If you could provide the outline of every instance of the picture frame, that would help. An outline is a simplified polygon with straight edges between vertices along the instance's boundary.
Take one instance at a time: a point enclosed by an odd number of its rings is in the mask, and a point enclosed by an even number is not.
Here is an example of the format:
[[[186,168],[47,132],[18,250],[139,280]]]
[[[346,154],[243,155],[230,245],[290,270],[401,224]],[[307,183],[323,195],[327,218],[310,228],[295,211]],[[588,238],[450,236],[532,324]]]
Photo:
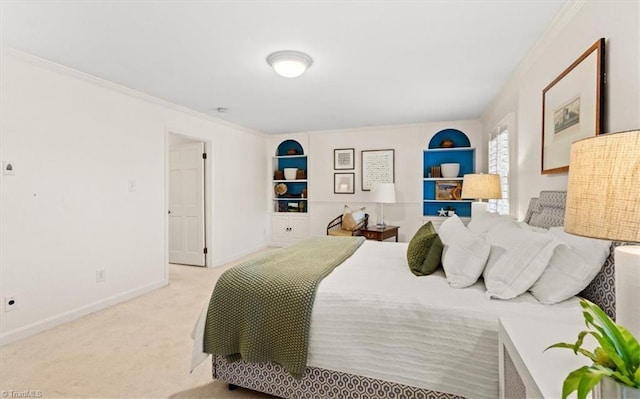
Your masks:
[[[344,148],[342,149],[334,149],[334,170],[351,170],[355,169],[355,164],[354,160],[355,156],[355,148]]]
[[[355,194],[355,173],[334,173],[334,194]]]
[[[365,150],[361,151],[361,185],[362,191],[370,191],[375,183],[395,183],[394,149],[384,149],[382,150]]]
[[[435,200],[441,200],[446,201],[448,200],[452,201],[461,199],[462,182],[458,180],[440,180],[435,182]]]
[[[569,158],[571,144],[578,140],[600,134],[604,115],[605,38],[601,38],[597,41],[545,88],[542,93],[542,129],[541,174],[548,174],[567,173],[569,168]]]

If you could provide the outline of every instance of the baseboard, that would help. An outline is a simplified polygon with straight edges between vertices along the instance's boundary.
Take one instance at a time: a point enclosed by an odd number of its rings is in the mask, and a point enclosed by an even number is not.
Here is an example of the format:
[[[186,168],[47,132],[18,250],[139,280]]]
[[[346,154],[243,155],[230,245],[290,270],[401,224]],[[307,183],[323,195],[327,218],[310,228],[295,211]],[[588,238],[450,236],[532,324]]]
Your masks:
[[[107,308],[119,303],[126,301],[167,285],[169,283],[163,280],[129,291],[110,297],[52,317],[0,334],[0,347],[15,341],[26,338],[54,327],[77,319],[81,317]]]
[[[230,256],[220,259],[215,259],[210,267],[217,267],[222,266],[228,263],[233,262],[243,257],[268,247],[267,243],[262,243],[253,248],[247,249],[234,255]]]

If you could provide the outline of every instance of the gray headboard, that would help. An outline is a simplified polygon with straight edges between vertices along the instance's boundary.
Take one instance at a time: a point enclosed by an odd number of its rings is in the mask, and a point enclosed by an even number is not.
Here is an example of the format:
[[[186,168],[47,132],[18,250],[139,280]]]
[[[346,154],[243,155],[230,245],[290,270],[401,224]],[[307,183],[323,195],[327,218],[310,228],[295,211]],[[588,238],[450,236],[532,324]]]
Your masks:
[[[531,198],[525,217],[523,221],[533,226],[548,228],[556,226],[563,226],[566,200],[566,191],[541,191],[539,198]],[[609,255],[600,271],[588,286],[579,295],[587,299],[601,307],[609,316],[615,319],[615,281],[614,248],[622,243],[618,242],[614,242]]]

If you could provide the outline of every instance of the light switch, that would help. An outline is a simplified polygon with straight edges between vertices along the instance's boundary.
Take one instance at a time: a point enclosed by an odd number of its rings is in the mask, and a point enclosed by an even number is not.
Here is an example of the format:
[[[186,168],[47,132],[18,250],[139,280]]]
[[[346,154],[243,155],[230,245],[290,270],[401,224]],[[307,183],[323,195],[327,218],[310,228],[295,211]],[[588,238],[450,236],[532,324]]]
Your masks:
[[[15,164],[12,162],[7,161],[3,161],[3,175],[6,175],[11,176],[15,175]]]

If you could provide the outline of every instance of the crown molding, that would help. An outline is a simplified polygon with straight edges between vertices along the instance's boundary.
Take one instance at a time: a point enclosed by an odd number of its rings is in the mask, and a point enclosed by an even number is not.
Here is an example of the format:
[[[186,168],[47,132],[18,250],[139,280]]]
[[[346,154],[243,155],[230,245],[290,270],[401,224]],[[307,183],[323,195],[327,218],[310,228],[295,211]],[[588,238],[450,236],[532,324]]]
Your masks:
[[[512,74],[507,81],[501,88],[492,101],[481,114],[480,119],[482,120],[488,110],[492,109],[496,102],[501,96],[511,85],[517,83],[528,72],[549,46],[552,43],[587,2],[587,0],[569,0],[549,24],[544,32],[529,50],[523,59],[517,66]]]
[[[196,110],[180,105],[171,102],[109,81],[48,60],[16,49],[8,46],[1,46],[2,57],[10,56],[20,61],[57,73],[81,80],[96,86],[107,89],[147,102],[178,112],[183,113],[198,118],[226,127],[262,137],[267,137],[265,133],[226,121]]]

